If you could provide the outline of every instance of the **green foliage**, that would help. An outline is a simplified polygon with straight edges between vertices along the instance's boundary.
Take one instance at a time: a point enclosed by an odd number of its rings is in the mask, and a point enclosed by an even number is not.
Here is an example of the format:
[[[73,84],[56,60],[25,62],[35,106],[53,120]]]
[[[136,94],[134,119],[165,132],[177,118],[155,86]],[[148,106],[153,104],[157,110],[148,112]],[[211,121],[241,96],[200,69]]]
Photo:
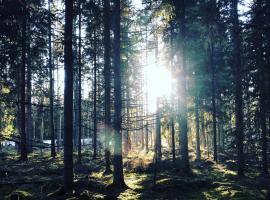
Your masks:
[[[3,138],[8,138],[14,134],[16,129],[14,125],[15,116],[7,113],[5,113],[2,119],[4,124],[2,124],[1,131],[0,141],[3,140],[5,139]]]

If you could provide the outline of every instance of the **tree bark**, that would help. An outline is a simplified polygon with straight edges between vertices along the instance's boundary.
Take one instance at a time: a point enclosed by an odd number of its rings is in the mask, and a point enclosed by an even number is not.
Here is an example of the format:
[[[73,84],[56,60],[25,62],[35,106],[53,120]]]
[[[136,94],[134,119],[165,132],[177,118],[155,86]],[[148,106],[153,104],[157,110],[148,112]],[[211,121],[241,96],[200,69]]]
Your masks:
[[[27,124],[26,128],[27,132],[26,131],[27,145],[27,150],[30,154],[33,150],[32,148],[33,132],[33,127],[32,108],[32,76],[31,61],[30,42],[30,38],[28,38],[27,43],[28,43],[27,58],[27,84],[26,82],[27,88],[26,98],[27,106]],[[28,30],[30,33],[30,28],[28,25],[29,30]]]
[[[23,3],[22,30],[22,34],[21,43],[22,51],[20,71],[20,87],[21,85],[20,92],[21,97],[20,100],[20,118],[21,116],[20,125],[20,138],[21,136],[20,151],[21,157],[19,158],[23,161],[25,161],[28,159],[27,156],[27,145],[25,127],[25,83],[25,79],[26,59],[26,29],[27,19],[26,12],[27,14],[26,7],[26,1],[24,0],[22,1]]]
[[[81,1],[79,0],[79,12],[78,10],[79,16],[79,33],[78,56],[78,93],[78,163],[81,163],[81,157],[82,157],[81,152],[81,148],[82,130],[82,109],[81,104],[82,94],[81,96],[82,84],[81,77],[82,75],[81,70],[82,66],[81,53],[82,44],[81,31]]]
[[[204,112],[205,111],[201,110],[201,127],[202,139],[202,143],[205,150],[207,148],[206,144],[207,146],[206,138],[205,127],[205,123]]]
[[[209,61],[211,72],[211,86],[212,110],[212,114],[213,132],[213,139],[214,157],[214,161],[218,161],[217,142],[217,129],[216,104],[216,87],[215,72],[214,55],[214,51],[213,36],[214,38],[212,27],[209,28],[210,34],[210,39],[211,37],[209,44]]]
[[[242,90],[241,61],[241,51],[240,30],[238,12],[238,0],[232,0],[232,6],[231,10],[232,20],[232,34],[233,56],[233,71],[235,86],[235,102],[236,132],[237,141],[238,153],[238,176],[243,176],[244,174],[244,161],[243,142],[244,138],[243,127],[244,129],[243,122],[243,109]]]
[[[201,159],[200,144],[200,132],[199,123],[200,125],[199,118],[199,102],[198,97],[197,95],[199,94],[196,94],[195,101],[195,110],[196,126],[196,160],[200,160]]]
[[[50,99],[50,123],[51,141],[51,157],[54,158],[55,158],[56,154],[55,147],[55,137],[54,120],[54,104],[53,106],[54,98],[54,86],[53,81],[54,83],[53,76],[53,67],[52,58],[51,35],[51,19],[50,2],[52,0],[48,0],[49,19],[49,56],[49,67],[50,85],[50,89],[49,93]]]
[[[111,173],[111,172],[110,163],[111,165],[110,156],[110,151],[109,144],[111,136],[111,49],[110,28],[110,0],[103,0],[104,6],[104,36],[104,70],[105,90],[105,164],[105,173]]]
[[[173,162],[174,164],[176,159],[175,154],[175,128],[174,119],[172,115],[171,120],[171,130],[172,138],[171,136],[172,148],[172,156]]]
[[[96,29],[94,32],[94,92],[94,108],[93,113],[94,111],[93,122],[94,129],[93,132],[93,159],[96,159],[97,157],[97,61],[96,63],[97,57],[97,52]]]
[[[121,63],[120,54],[120,11],[121,13],[120,4],[120,0],[114,0],[114,5],[115,21],[114,26],[115,24],[114,31],[114,77],[115,75],[114,82],[114,93],[115,97],[114,106],[115,110],[114,117],[114,143],[114,160],[113,165],[114,163],[113,180],[113,185],[119,188],[124,187],[126,187],[124,180],[123,170],[122,151],[122,135],[121,131],[122,121],[122,108],[121,85],[121,66],[120,61]]]
[[[262,2],[261,0],[257,0],[255,10],[255,15],[256,15],[254,23],[255,24],[255,28],[254,45],[257,53],[256,58],[256,64],[258,68],[258,80],[259,94],[260,124],[262,135],[261,139],[262,147],[262,174],[269,174],[268,170],[267,151],[267,135],[266,114],[266,85],[265,87],[266,79],[266,73],[264,60],[263,43],[263,37],[262,39],[263,34],[262,29],[264,26],[262,16],[263,9],[262,6]]]
[[[73,0],[65,0],[65,20],[64,43],[64,59],[65,75],[64,98],[64,154],[64,190],[66,193],[72,191],[73,187],[73,141],[72,143],[73,135],[73,62],[72,43],[72,39],[73,17]]]
[[[148,137],[149,139],[148,128],[148,123],[147,121],[145,128],[145,145],[146,153],[150,152],[149,151],[149,141]]]
[[[181,157],[183,164],[183,169],[186,173],[190,173],[190,168],[188,150],[188,139],[187,134],[188,130],[187,113],[187,98],[186,77],[186,55],[185,50],[186,28],[186,22],[185,18],[186,8],[186,1],[184,0],[180,0],[176,2],[176,7],[177,15],[180,25],[180,32],[179,34],[181,41],[179,41],[179,47],[180,51],[179,56],[182,61],[180,65],[183,68],[179,69],[181,70],[179,77],[179,94],[181,94],[179,98],[179,122],[180,128],[179,137],[181,141],[180,150]]]
[[[141,133],[141,150],[143,151],[145,147],[145,139],[144,128],[142,128]],[[142,113],[141,112],[141,114],[142,114]],[[143,122],[143,121],[142,120],[142,122]],[[143,125],[142,124],[142,126],[143,126]]]
[[[158,98],[157,102],[157,106],[156,119],[156,137],[155,135],[156,141],[155,143],[157,151],[156,154],[157,159],[159,162],[162,158],[162,153],[161,138],[161,131],[160,116],[160,111],[159,106],[160,102]]]
[[[124,143],[124,154],[127,155],[129,153],[130,149],[130,140],[129,142],[130,134],[129,136],[130,132],[129,130],[131,126],[129,125],[131,125],[130,120],[130,101],[129,82],[127,78],[125,79],[126,81],[126,107],[127,123],[127,129],[124,133],[124,139],[123,137]],[[127,77],[127,74],[126,75]]]

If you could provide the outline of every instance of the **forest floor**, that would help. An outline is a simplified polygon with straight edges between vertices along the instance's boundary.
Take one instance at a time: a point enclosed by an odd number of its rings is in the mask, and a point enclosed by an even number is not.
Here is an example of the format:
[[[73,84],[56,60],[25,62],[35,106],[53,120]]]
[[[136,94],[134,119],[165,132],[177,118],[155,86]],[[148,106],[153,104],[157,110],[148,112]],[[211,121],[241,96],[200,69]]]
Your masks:
[[[125,200],[132,199],[179,199],[183,200],[196,199],[200,200],[209,199],[265,199],[269,182],[269,178],[260,176],[258,170],[253,169],[249,169],[245,177],[239,179],[236,174],[236,164],[234,160],[228,160],[222,163],[218,164],[206,159],[191,162],[192,174],[186,175],[178,169],[179,164],[178,161],[173,165],[170,159],[165,159],[158,164],[157,176],[155,185],[153,185],[153,174],[152,153],[134,153],[124,159],[125,173],[125,181],[128,187],[127,189],[119,191],[113,190],[108,186],[112,181],[112,175],[104,175],[104,159],[102,158],[96,160],[86,159],[90,152],[84,152],[83,164],[75,164],[74,168],[75,178],[75,188],[74,193],[64,197],[57,194],[57,189],[61,188],[63,171],[63,163],[62,156],[57,156],[55,160],[50,158],[48,152],[38,153],[34,153],[29,156],[29,161],[25,162],[18,161],[19,157],[15,154],[9,154],[1,153],[0,158],[0,199],[17,199],[18,195],[22,199],[28,200],[35,199],[79,199],[83,200],[92,199],[121,199]]]

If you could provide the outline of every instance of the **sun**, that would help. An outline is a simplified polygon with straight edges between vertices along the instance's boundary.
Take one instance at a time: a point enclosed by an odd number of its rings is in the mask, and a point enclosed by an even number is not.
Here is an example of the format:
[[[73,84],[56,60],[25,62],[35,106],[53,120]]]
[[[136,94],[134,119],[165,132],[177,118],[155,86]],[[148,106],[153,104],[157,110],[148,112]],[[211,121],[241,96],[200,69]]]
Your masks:
[[[148,111],[152,113],[155,113],[157,109],[157,100],[160,96],[161,97],[169,99],[171,95],[172,89],[172,83],[171,72],[165,67],[165,63],[161,63],[157,64],[146,65],[145,70],[146,93],[148,98],[147,99]]]

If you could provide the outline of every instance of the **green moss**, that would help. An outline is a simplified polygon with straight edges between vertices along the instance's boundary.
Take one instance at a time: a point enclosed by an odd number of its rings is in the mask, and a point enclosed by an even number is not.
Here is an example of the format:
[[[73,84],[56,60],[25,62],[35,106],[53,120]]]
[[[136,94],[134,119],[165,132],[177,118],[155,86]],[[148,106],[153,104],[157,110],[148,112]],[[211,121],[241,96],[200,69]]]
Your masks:
[[[125,181],[128,186],[133,189],[145,189],[146,186],[142,183],[147,182],[148,182],[150,177],[149,176],[148,174],[134,173],[126,173],[125,176]]]
[[[203,159],[201,162],[191,163],[192,173],[191,177],[186,175],[178,169],[178,161],[175,169],[170,163],[172,161],[164,162],[157,171],[156,187],[152,188],[153,182],[153,175],[152,171],[137,173],[131,170],[124,170],[125,181],[129,188],[112,197],[125,200],[130,199],[195,199],[223,200],[230,199],[265,199],[266,193],[266,178],[258,177],[259,171],[255,168],[249,169],[245,178],[239,179],[236,172],[233,167],[229,168],[227,164],[221,164],[205,165]],[[42,196],[46,196],[50,193],[61,187],[62,181],[62,173],[63,165],[62,154],[58,155],[56,159],[51,159],[49,152],[44,151],[42,157],[39,152],[31,154],[28,162],[11,165],[10,170],[16,172],[16,176],[13,174],[10,181],[17,181],[22,182],[26,180],[30,182],[35,180],[47,182],[44,183],[16,185],[16,188],[8,186],[2,187],[0,191],[7,199],[14,192],[19,191],[21,196],[27,199],[38,199]],[[104,175],[104,163],[100,160],[90,161],[88,153],[81,164],[75,167],[76,179],[84,180],[83,184],[76,188],[76,197],[69,198],[74,199],[105,199],[111,197],[107,190],[106,185],[112,183],[112,175]],[[124,162],[131,162],[135,165],[137,161],[142,161],[144,165],[152,162],[152,151],[148,154],[132,153],[126,158]],[[18,156],[7,154],[7,159],[0,164],[8,165],[18,158]],[[82,195],[84,191],[89,192],[90,196]],[[87,176],[91,184],[85,179]],[[236,163],[233,160],[229,163]],[[101,187],[96,187],[98,183]],[[40,196],[41,190],[43,194]]]
[[[28,200],[33,199],[33,195],[27,191],[23,190],[20,190],[18,189],[14,191],[9,195],[9,198],[12,198],[12,196],[19,196],[20,199],[24,200]]]

